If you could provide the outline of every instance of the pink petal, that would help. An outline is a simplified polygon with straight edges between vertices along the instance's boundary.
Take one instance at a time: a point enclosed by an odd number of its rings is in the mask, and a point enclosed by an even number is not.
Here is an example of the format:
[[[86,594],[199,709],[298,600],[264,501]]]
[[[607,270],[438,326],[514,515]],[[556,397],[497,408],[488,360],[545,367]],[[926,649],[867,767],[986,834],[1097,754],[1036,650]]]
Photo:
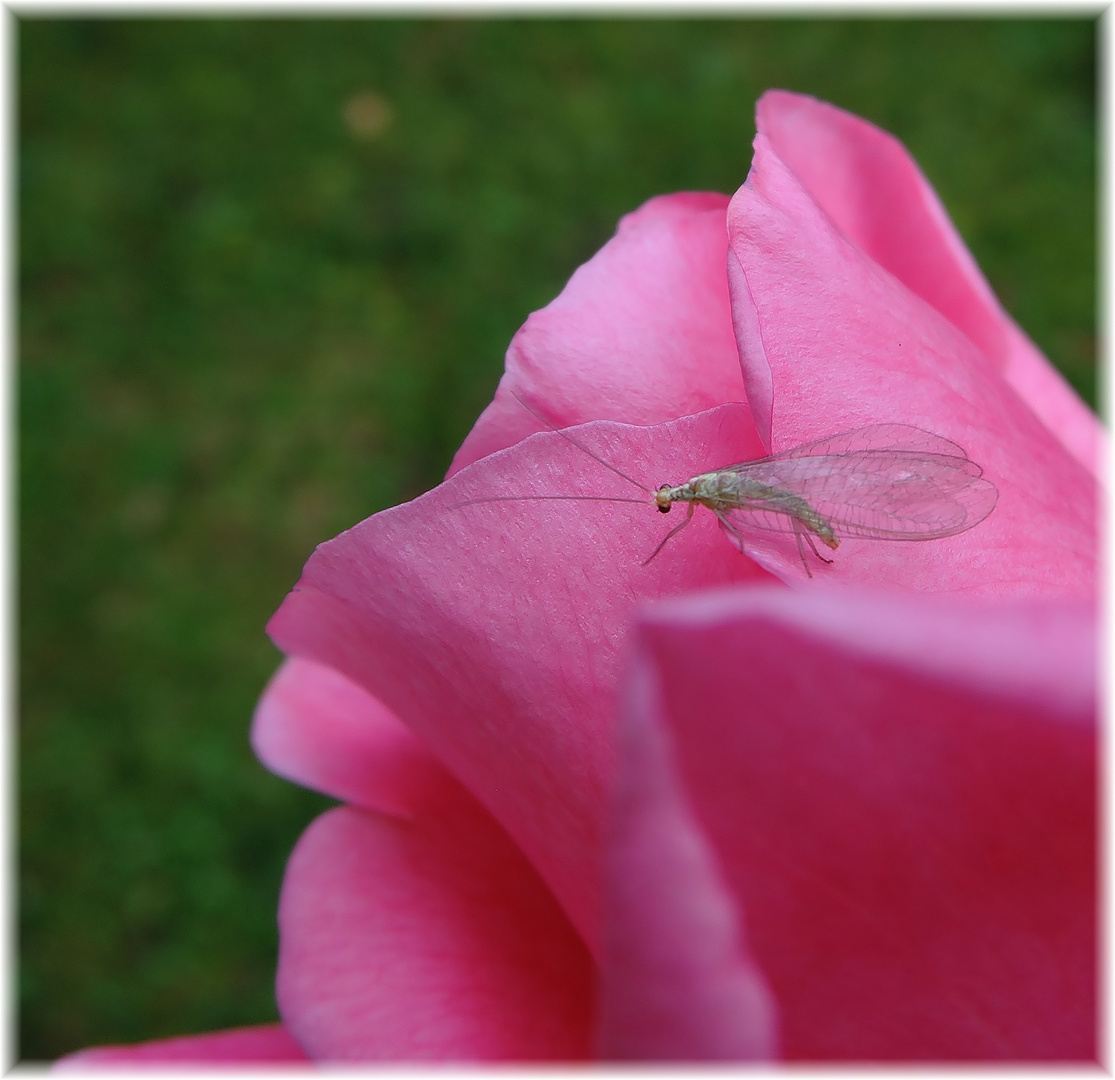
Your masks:
[[[366,808],[405,816],[423,802],[431,787],[438,790],[447,775],[420,740],[371,695],[329,667],[297,658],[286,661],[276,673],[258,704],[252,727],[252,744],[261,761],[276,774],[333,797]]]
[[[747,924],[750,947],[778,1002],[784,1053],[790,1060],[1093,1060],[1096,1051],[1095,888],[1096,733],[1094,612],[1086,605],[1029,603],[994,607],[896,595],[816,589],[807,591],[731,590],[660,605],[640,630],[635,671],[651,670],[657,703],[641,720],[653,725],[656,711],[668,718],[683,787]],[[638,916],[622,908],[608,913],[610,921]],[[689,887],[666,874],[661,889]],[[635,890],[616,895],[628,908]]]
[[[777,1053],[776,1016],[768,988],[745,945],[734,902],[718,870],[715,857],[688,808],[674,778],[668,736],[661,722],[644,722],[659,704],[652,677],[629,678],[622,762],[610,834],[605,888],[609,906],[603,937],[599,1044],[603,1058],[666,1061],[725,1060],[771,1060]]]
[[[732,328],[725,271],[727,196],[709,193],[687,193],[654,198],[621,220],[615,237],[573,276],[560,295],[543,310],[533,313],[513,339],[506,356],[506,371],[494,398],[455,457],[449,476],[473,461],[546,427],[514,397],[515,393],[541,412],[557,428],[601,418],[645,425],[662,422],[728,402],[746,401]]]
[[[591,1009],[591,965],[586,950],[540,880],[499,827],[458,787],[449,781],[440,798],[407,823],[342,807],[319,818],[301,839],[289,863],[280,905],[281,948],[277,990],[283,1019],[316,1061],[453,1061],[576,1060],[587,1055]]]
[[[772,431],[775,451],[872,423],[899,421],[959,442],[999,491],[999,503],[989,518],[970,533],[921,545],[850,542],[839,553],[841,579],[942,591],[964,588],[963,579],[979,582],[978,590],[1004,597],[1036,594],[1088,596],[1094,592],[1097,490],[1094,478],[1042,424],[983,353],[936,310],[881,268],[841,233],[778,156],[765,134],[758,134],[752,172],[729,206],[730,276],[741,355],[753,414],[760,431]]]
[[[147,1042],[139,1044],[95,1047],[66,1056],[54,1064],[55,1071],[75,1071],[87,1069],[133,1067],[209,1065],[218,1066],[276,1064],[280,1063],[305,1064],[309,1059],[281,1024],[271,1024]]]
[[[1020,328],[1011,323],[1007,332],[1008,355],[1005,377],[1015,390],[1071,453],[1095,475],[1102,477],[1107,447],[1106,432],[1101,422]]]
[[[812,97],[775,90],[766,92],[757,105],[757,129],[774,152],[847,239],[950,321],[985,355],[1065,446],[1094,472],[1098,471],[1101,429],[1097,419],[1002,308],[927,180],[897,138],[862,119]]]
[[[542,874],[587,940],[595,940],[599,874],[599,822],[612,759],[610,728],[621,647],[631,613],[639,602],[709,584],[770,579],[722,537],[710,515],[702,513],[646,567],[641,565],[668,529],[653,506],[556,501],[461,504],[472,498],[506,494],[585,492],[629,496],[633,490],[556,433],[545,432],[471,465],[419,499],[376,515],[319,548],[267,629],[284,652],[329,666],[372,695],[412,729],[504,826]],[[693,472],[693,463],[735,460],[758,452],[733,421],[747,411],[728,407],[652,429],[603,423],[577,428],[577,437],[632,474],[656,481]]]

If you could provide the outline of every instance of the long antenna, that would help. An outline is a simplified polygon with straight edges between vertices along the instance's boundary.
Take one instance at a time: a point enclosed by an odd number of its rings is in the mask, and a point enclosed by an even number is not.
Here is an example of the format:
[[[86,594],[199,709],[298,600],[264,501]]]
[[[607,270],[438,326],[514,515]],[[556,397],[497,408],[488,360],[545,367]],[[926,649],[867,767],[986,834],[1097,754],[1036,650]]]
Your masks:
[[[625,480],[651,496],[655,494],[652,490],[625,473],[617,467],[589,449],[565,430],[557,427],[525,401],[515,390],[508,387],[509,392],[522,406],[549,429],[561,436],[581,451]],[[625,501],[642,502],[642,500],[603,499],[602,501]],[[561,498],[585,498],[585,496],[557,496]]]
[[[656,505],[643,499],[584,495],[513,495],[511,496],[492,496],[470,499],[452,505],[448,509],[456,509],[481,503],[531,501],[565,500],[576,501],[598,501],[618,503],[631,503],[641,505]]]

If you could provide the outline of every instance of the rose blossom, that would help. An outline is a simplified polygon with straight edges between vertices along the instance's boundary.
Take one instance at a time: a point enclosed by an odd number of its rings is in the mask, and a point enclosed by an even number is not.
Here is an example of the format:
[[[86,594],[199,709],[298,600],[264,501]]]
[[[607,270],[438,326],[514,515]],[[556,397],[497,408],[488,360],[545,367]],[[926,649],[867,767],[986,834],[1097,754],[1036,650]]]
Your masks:
[[[287,657],[257,709],[252,741],[270,769],[346,802],[311,825],[292,855],[281,897],[278,999],[285,1026],[223,1035],[236,1048],[263,1039],[271,1056],[320,1060],[575,1060],[593,1056],[671,1059],[1082,1059],[1094,1052],[1094,680],[1092,653],[1098,424],[999,306],[918,169],[895,139],[837,108],[776,90],[759,101],[753,168],[735,197],[686,194],[653,199],[622,221],[616,236],[513,339],[501,385],[436,490],[368,519],[317,549],[267,629]],[[810,583],[793,545],[774,535],[738,555],[704,511],[646,567],[665,524],[649,505],[566,501],[462,503],[505,494],[640,494],[536,418],[517,397],[648,488],[876,421],[909,423],[959,442],[1000,490],[996,511],[973,531],[925,544],[846,540]],[[83,1062],[189,1057],[188,1041],[86,1051]],[[196,1044],[197,1060],[230,1059],[210,1037]]]

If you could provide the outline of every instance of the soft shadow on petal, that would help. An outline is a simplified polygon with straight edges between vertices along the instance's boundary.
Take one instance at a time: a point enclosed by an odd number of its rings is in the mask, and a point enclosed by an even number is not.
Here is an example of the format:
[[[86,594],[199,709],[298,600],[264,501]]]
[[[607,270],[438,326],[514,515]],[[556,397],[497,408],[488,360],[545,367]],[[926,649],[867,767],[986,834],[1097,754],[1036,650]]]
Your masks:
[[[746,945],[740,915],[707,842],[677,787],[669,735],[659,715],[658,671],[637,657],[629,670],[625,696],[621,755],[605,864],[605,915],[600,973],[601,991],[599,1049],[603,1059],[669,1062],[716,1061],[769,1061],[777,1056],[777,1017],[769,990]]]
[[[859,117],[805,95],[774,90],[762,95],[756,110],[756,128],[834,224],[856,246],[944,316],[971,340],[1067,448],[1096,474],[1100,463],[1101,431],[1099,421],[1002,308],[933,189],[899,140]]]
[[[438,802],[430,802],[408,822],[341,807],[317,819],[300,841],[288,865],[280,906],[281,947],[277,991],[283,1019],[315,1060],[326,1062],[389,1061],[572,1061],[588,1056],[591,1018],[591,964],[586,949],[539,878],[505,834],[465,791],[448,780]]]
[[[1096,697],[1094,610],[1087,604],[1027,603],[991,606],[904,595],[816,589],[809,591],[727,590],[662,604],[648,614],[638,634],[637,661],[655,668],[682,784],[746,922],[750,947],[778,1003],[783,1053],[788,1060],[932,1061],[1085,1061],[1096,1054]]]
[[[506,370],[495,396],[456,455],[449,475],[485,455],[546,427],[514,397],[518,394],[557,428],[602,418],[644,425],[662,422],[729,402],[745,401],[730,313],[725,269],[727,196],[710,193],[685,193],[654,198],[621,220],[616,235],[594,257],[576,271],[560,295],[545,308],[532,314],[513,339],[506,357]]]
[[[294,782],[354,805],[406,817],[424,799],[431,788],[440,789],[446,774],[422,742],[375,698],[328,666],[294,657],[285,661],[264,691],[253,718],[251,742],[260,760],[269,770]]]
[[[273,1024],[160,1040],[130,1045],[106,1046],[87,1049],[58,1060],[53,1067],[55,1071],[69,1071],[137,1068],[150,1069],[160,1066],[210,1066],[214,1067],[304,1065],[310,1060],[282,1025]]]

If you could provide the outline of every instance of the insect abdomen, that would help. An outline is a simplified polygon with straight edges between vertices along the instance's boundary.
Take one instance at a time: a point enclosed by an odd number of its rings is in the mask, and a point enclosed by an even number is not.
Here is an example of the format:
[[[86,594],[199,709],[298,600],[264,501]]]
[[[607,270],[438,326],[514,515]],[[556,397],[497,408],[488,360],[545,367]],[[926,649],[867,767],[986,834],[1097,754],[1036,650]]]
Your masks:
[[[765,484],[734,471],[724,471],[699,477],[702,496],[708,491],[707,502],[717,508],[747,507],[758,510],[768,510],[797,520],[829,547],[835,549],[839,544],[831,524],[802,497],[777,486]]]

